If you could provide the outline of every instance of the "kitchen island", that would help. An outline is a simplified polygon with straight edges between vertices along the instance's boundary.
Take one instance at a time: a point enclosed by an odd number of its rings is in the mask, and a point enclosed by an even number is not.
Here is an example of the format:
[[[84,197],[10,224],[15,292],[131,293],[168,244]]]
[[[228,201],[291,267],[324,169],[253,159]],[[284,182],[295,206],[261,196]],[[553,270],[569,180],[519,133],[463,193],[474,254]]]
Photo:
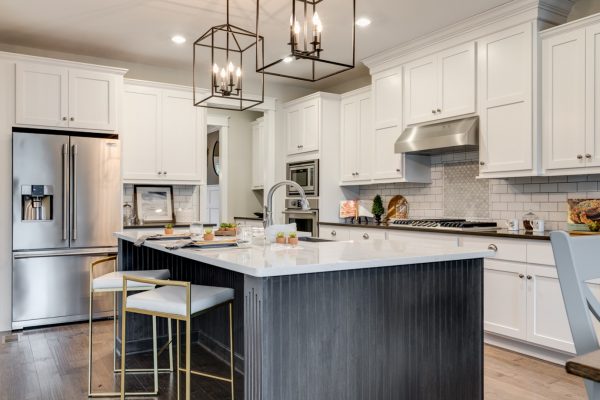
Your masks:
[[[119,267],[124,270],[169,268],[172,279],[185,280],[198,284],[230,287],[235,289],[234,317],[236,368],[244,373],[244,398],[248,400],[411,399],[483,399],[483,258],[493,256],[493,252],[487,250],[438,246],[412,246],[396,241],[301,243],[294,248],[279,245],[253,246],[247,249],[201,250],[184,249],[168,251],[163,242],[147,241],[141,248],[133,245],[138,233],[129,231],[119,234]],[[217,354],[224,353],[227,334],[225,313],[215,311],[193,321],[194,340],[208,347]],[[150,335],[144,316],[132,315],[131,336],[132,348],[146,345]],[[159,331],[166,335],[164,324]]]

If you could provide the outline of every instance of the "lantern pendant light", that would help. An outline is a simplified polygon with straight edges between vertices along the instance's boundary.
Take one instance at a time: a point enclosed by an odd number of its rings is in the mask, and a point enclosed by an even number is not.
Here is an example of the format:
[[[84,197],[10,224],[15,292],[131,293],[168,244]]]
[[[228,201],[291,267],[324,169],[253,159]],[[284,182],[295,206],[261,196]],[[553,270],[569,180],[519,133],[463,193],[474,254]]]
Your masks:
[[[257,15],[256,19],[257,63],[262,59],[262,65],[257,65],[257,72],[261,72],[265,74],[313,82],[329,77],[354,68],[355,64],[355,32],[356,0],[337,0],[336,6],[331,6],[333,0],[292,0],[291,15],[289,22],[289,37],[287,44],[289,52],[282,57],[266,63],[264,61],[265,55],[263,47],[257,44],[263,39],[259,34],[260,24],[260,0],[257,0]],[[323,41],[326,35],[330,35],[329,48],[343,47],[341,43],[334,43],[332,37],[334,25],[336,31],[347,28],[347,41],[343,44],[349,44],[345,61],[338,60],[323,47]],[[329,19],[331,23],[329,32],[324,32],[325,14]],[[341,7],[348,6],[345,15]],[[331,5],[329,9],[323,10],[325,5]],[[340,25],[339,20],[344,18],[344,23]],[[328,15],[320,12],[320,11],[329,11]],[[333,54],[333,49],[328,51]],[[262,55],[258,55],[262,49]]]
[[[226,23],[221,25],[213,26],[194,42],[193,51],[193,84],[194,88],[193,99],[194,105],[202,107],[243,111],[264,102],[264,74],[259,73],[260,85],[260,94],[249,96],[245,94],[243,80],[248,74],[254,72],[254,68],[244,68],[244,55],[255,56],[254,52],[250,51],[254,46],[263,46],[263,38],[248,30],[230,24],[229,15],[229,0],[226,0]],[[205,69],[207,57],[209,59],[208,70]],[[201,88],[210,87],[210,93]]]

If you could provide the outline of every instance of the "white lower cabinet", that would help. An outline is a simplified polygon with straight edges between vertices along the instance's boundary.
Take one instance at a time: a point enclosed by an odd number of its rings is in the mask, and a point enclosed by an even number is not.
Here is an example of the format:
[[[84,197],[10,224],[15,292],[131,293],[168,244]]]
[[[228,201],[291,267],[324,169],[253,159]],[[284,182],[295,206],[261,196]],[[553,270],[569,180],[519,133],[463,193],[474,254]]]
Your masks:
[[[358,227],[356,228],[352,228],[349,232],[349,239],[352,240],[358,241],[373,240],[377,239],[382,240],[386,240],[386,231],[381,229],[365,228]]]
[[[341,228],[336,226],[326,225],[320,225],[319,230],[319,237],[324,239],[340,241],[345,241],[350,240],[350,229],[346,228]]]

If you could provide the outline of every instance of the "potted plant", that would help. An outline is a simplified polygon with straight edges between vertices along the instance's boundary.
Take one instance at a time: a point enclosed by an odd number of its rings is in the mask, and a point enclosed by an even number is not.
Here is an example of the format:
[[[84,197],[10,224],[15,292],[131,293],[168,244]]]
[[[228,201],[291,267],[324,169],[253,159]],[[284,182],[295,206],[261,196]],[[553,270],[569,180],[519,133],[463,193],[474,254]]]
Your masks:
[[[288,244],[293,245],[295,245],[294,246],[298,244],[298,241],[297,232],[290,232],[288,236]]]
[[[276,243],[281,244],[285,244],[286,242],[286,240],[284,232],[278,232],[276,235]]]
[[[382,199],[380,195],[376,195],[373,201],[372,209],[371,211],[374,216],[377,223],[378,224],[382,223],[381,222],[381,217],[385,212]]]
[[[227,224],[228,226],[226,228],[227,231],[235,231],[237,227],[237,224],[233,223]]]
[[[173,224],[169,223],[165,225],[164,230],[165,235],[172,235],[174,232]]]
[[[203,239],[207,241],[214,240],[214,236],[212,228],[206,228],[204,232]]]

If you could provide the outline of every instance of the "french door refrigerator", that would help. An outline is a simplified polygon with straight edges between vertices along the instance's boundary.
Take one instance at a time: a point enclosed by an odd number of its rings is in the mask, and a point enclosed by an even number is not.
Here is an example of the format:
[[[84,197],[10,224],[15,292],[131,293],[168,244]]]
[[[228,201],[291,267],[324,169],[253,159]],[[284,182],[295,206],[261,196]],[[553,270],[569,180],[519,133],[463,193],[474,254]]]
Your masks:
[[[86,136],[73,133],[43,131],[43,133],[14,130],[13,135],[13,208],[12,329],[82,320],[88,319],[89,295],[89,266],[92,261],[117,253],[117,243],[112,233],[120,229],[120,156],[119,141],[110,136]],[[100,316],[110,315],[112,311],[112,298],[108,295],[94,297],[94,308]],[[109,272],[113,267],[106,264],[100,272]]]

